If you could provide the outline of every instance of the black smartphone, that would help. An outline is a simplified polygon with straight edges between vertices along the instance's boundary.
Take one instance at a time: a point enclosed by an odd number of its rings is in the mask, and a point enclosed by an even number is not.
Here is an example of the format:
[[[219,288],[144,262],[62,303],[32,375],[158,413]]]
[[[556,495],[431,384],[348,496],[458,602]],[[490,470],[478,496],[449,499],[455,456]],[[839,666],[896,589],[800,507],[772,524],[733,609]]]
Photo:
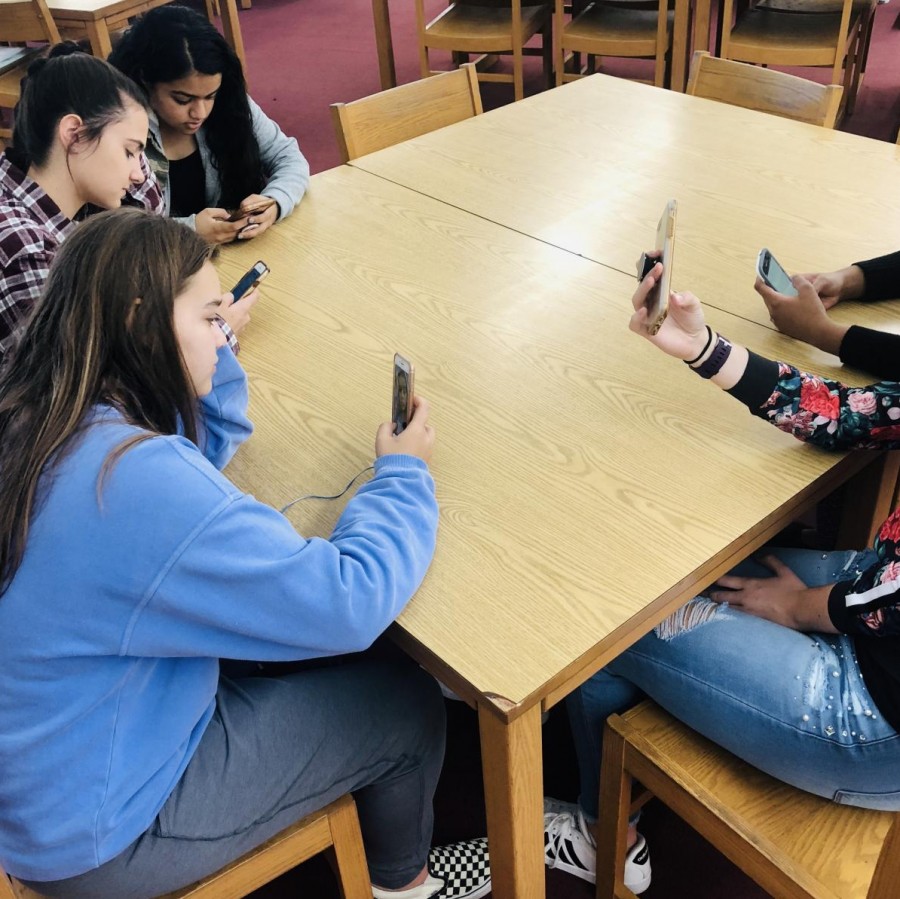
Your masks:
[[[407,427],[413,412],[414,382],[414,368],[410,361],[399,354],[394,354],[393,366],[392,409],[391,419],[394,424],[394,433],[398,435]]]
[[[232,211],[227,219],[230,222],[235,222],[251,215],[255,215],[264,211],[272,206],[276,201],[271,198],[267,198],[266,201],[260,203],[252,207],[240,207]]]
[[[758,255],[757,266],[757,272],[764,282],[774,290],[787,296],[797,296],[798,292],[793,285],[790,277],[785,270],[778,262],[768,249],[763,248]]]
[[[249,270],[244,274],[231,291],[235,302],[253,289],[269,274],[270,270],[266,264],[260,260]]]

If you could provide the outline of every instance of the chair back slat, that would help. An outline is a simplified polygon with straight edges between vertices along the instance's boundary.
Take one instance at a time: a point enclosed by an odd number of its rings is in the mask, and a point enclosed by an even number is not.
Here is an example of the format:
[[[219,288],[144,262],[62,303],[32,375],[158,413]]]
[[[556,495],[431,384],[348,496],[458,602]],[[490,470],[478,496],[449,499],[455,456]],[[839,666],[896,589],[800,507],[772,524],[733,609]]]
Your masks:
[[[824,85],[774,70],[715,57],[704,51],[696,51],[693,58],[687,90],[688,94],[705,98],[829,128],[834,128],[843,88],[838,85]]]
[[[384,91],[347,104],[333,104],[331,108],[335,130],[343,161],[348,161],[482,113],[481,99],[474,65],[465,65],[457,69]]]

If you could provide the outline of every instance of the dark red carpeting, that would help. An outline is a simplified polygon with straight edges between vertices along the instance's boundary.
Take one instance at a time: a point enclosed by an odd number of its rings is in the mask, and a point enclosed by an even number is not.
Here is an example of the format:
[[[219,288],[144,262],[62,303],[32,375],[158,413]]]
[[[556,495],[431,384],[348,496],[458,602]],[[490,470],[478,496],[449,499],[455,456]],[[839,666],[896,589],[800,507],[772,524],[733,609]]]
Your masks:
[[[253,0],[253,8],[240,14],[247,54],[251,92],[264,109],[298,140],[315,173],[340,163],[327,104],[359,98],[379,90],[370,0]],[[651,844],[654,873],[653,885],[645,895],[650,899],[759,899],[767,895],[663,807],[651,803],[640,826]],[[435,841],[441,843],[484,834],[484,816],[477,725],[474,713],[460,703],[448,703],[450,730],[446,763],[436,802],[437,827]],[[884,140],[894,140],[900,118],[900,30],[892,28],[898,16],[897,2],[878,7],[867,75],[854,115],[844,123],[845,130]],[[548,793],[572,800],[577,790],[574,761],[563,708],[556,708],[545,729],[545,780]],[[261,899],[337,899],[338,894],[328,865],[319,857],[253,894]],[[419,76],[414,30],[413,0],[394,1],[391,8],[398,81],[411,81]],[[588,884],[556,871],[547,873],[547,899],[590,899],[595,891]],[[486,109],[511,101],[511,87],[487,84],[482,89]],[[527,92],[541,90],[539,60],[531,60]],[[644,63],[612,62],[606,72],[632,75]],[[823,70],[796,71],[822,81]],[[434,10],[441,8],[441,0],[428,0]]]

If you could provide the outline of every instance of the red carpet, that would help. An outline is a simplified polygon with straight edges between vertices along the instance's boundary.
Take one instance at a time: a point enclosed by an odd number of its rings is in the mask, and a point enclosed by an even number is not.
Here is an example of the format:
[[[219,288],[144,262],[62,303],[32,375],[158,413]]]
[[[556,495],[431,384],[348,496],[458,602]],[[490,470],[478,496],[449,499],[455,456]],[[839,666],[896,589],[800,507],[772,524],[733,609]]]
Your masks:
[[[370,0],[253,0],[253,8],[240,14],[247,53],[251,94],[288,133],[297,137],[314,173],[339,164],[328,104],[363,97],[379,89]],[[767,895],[663,807],[650,804],[641,825],[652,849],[654,880],[646,899],[763,899]],[[437,830],[434,841],[441,843],[481,835],[485,831],[477,725],[473,712],[459,703],[449,703],[450,733],[446,765],[436,803]],[[893,140],[900,120],[900,31],[892,28],[900,3],[879,6],[866,78],[854,115],[843,124],[846,130],[880,139]],[[574,761],[563,710],[556,708],[545,730],[545,780],[548,793],[572,800],[577,790]],[[319,857],[253,894],[258,899],[337,899],[337,891],[327,863]],[[400,83],[419,78],[412,0],[394,1],[391,10],[397,72]],[[595,894],[592,885],[555,871],[547,873],[547,899],[589,899]],[[504,85],[481,86],[486,109],[511,101],[511,87]],[[526,90],[531,93],[541,90],[540,61],[533,58]],[[644,63],[621,61],[603,70],[613,74],[631,74]],[[825,70],[805,70],[796,73],[824,80]],[[440,0],[428,0],[434,10],[442,7]]]

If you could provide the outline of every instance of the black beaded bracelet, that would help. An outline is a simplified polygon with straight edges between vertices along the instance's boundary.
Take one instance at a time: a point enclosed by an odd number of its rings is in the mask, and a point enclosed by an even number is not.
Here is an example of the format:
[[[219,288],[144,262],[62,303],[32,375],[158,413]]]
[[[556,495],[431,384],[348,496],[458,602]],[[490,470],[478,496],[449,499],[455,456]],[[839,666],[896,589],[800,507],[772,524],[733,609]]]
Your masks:
[[[710,326],[707,323],[706,327],[707,333],[707,339],[703,349],[694,359],[688,360],[683,360],[686,364],[690,366],[696,363],[702,358],[709,348],[713,339],[713,332]]]
[[[706,361],[698,367],[691,369],[705,379],[709,379],[715,376],[722,368],[729,357],[733,348],[733,344],[725,338],[719,335],[716,345],[712,353]]]

